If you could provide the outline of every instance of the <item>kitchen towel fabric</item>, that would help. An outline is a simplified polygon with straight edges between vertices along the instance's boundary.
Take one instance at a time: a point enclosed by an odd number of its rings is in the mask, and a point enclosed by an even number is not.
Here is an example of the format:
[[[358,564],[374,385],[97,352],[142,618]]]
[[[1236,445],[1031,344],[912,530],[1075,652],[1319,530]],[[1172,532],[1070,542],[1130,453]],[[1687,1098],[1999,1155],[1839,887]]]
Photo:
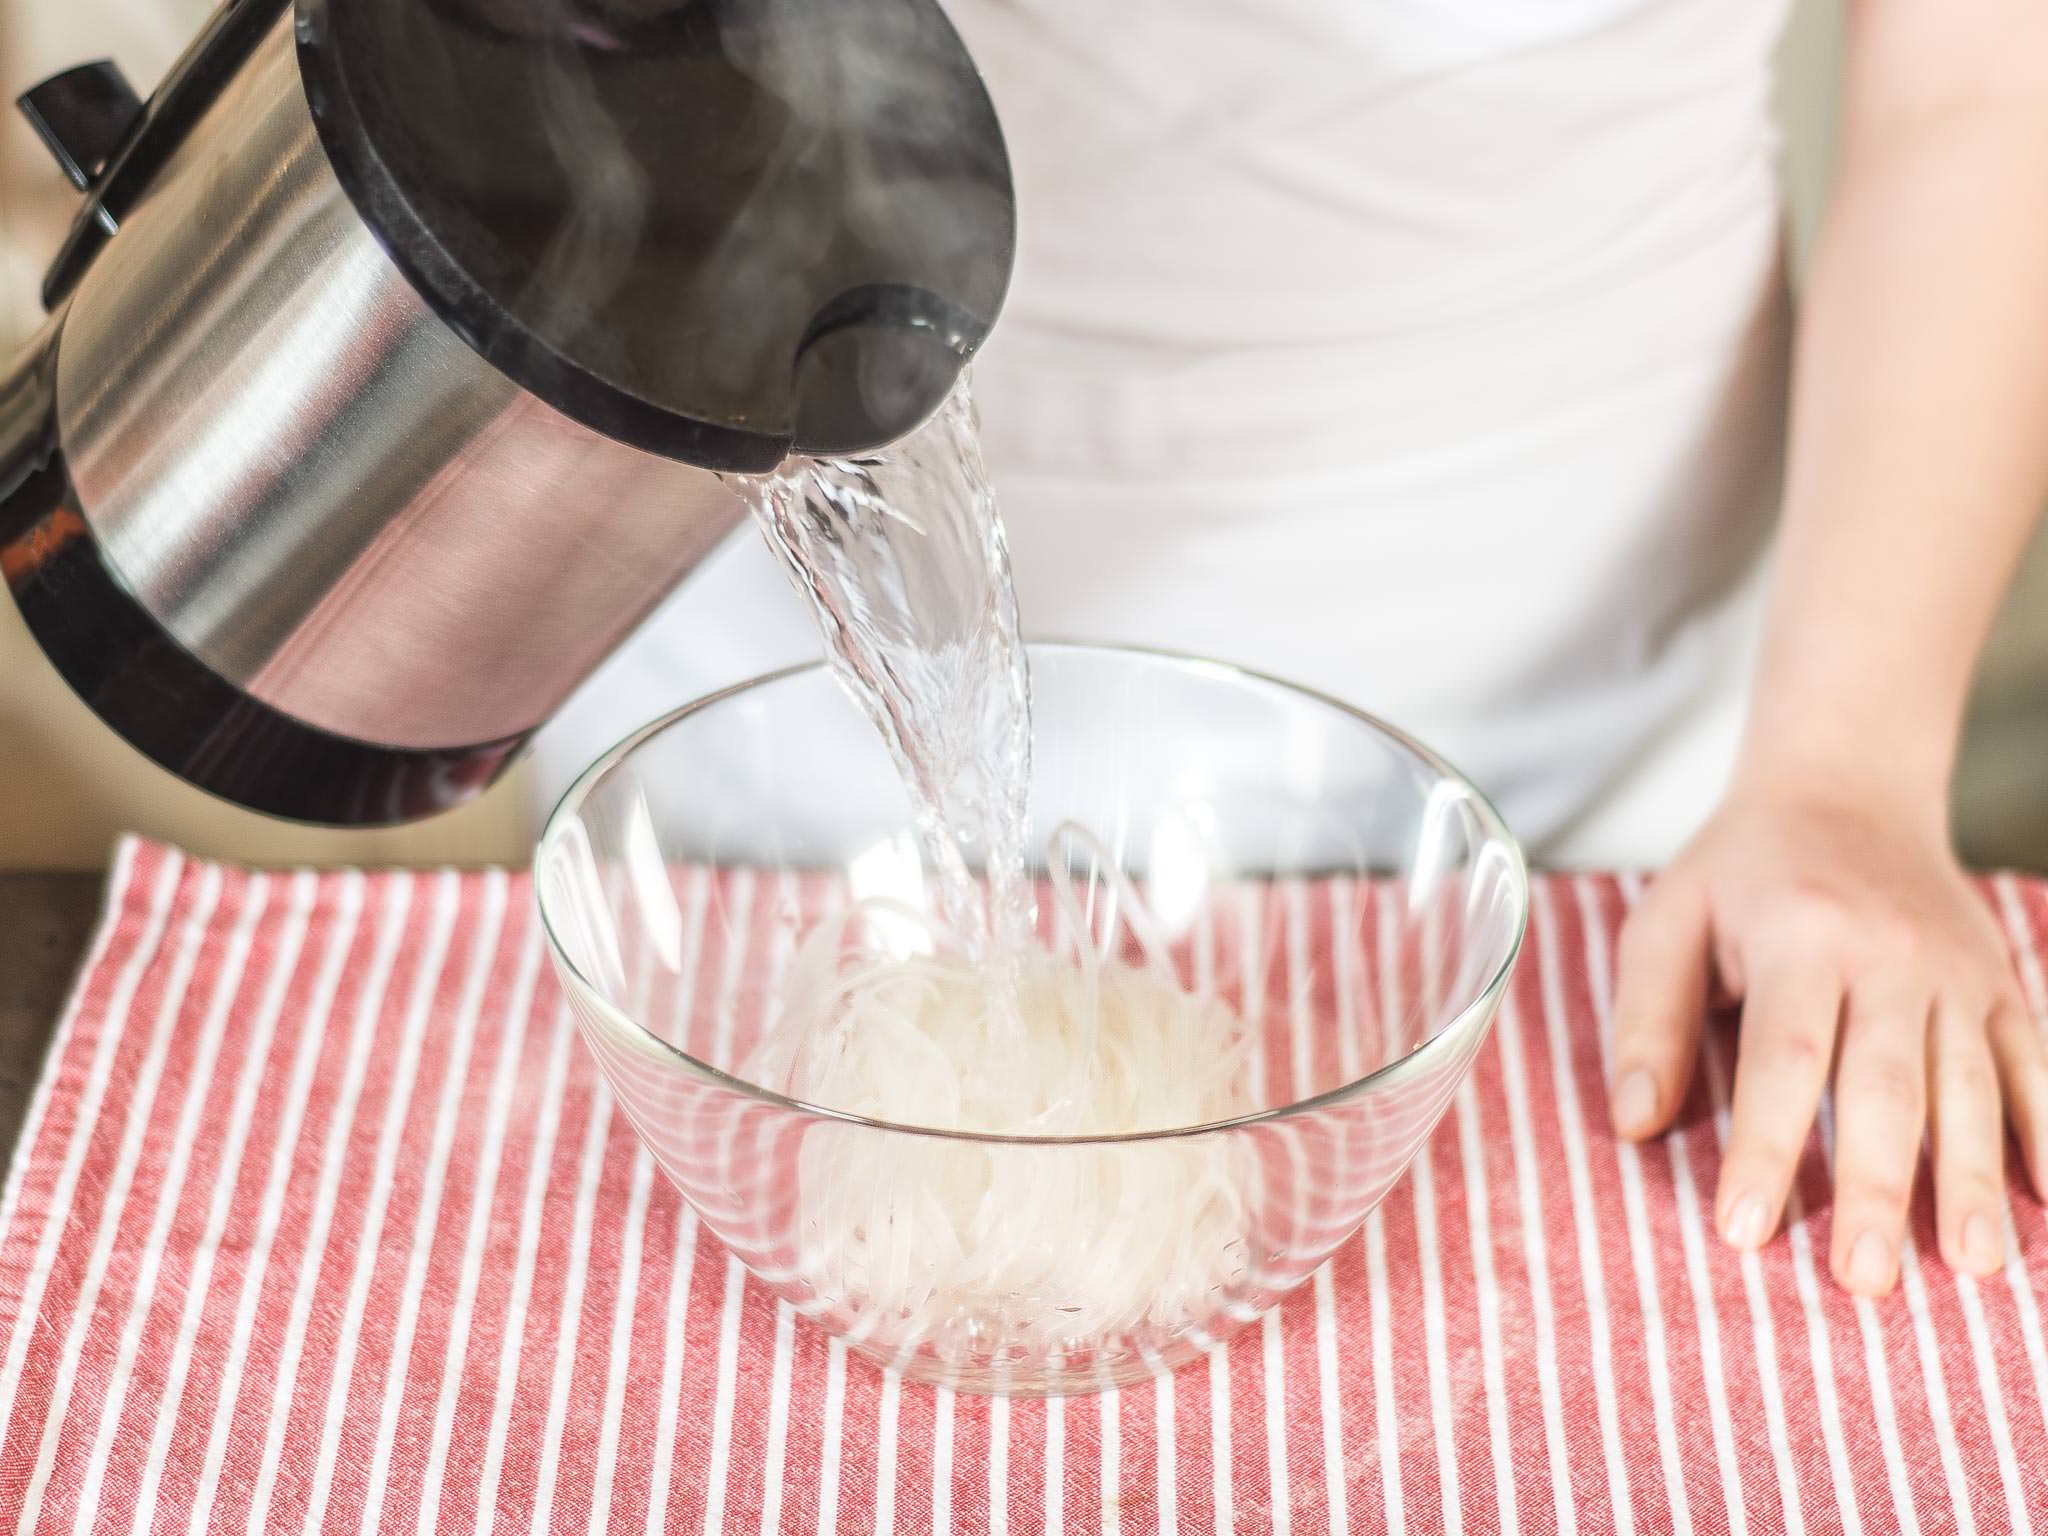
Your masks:
[[[1607,1132],[1603,1054],[1614,935],[1638,882],[1598,876],[1538,880],[1529,942],[1503,1012],[1435,1138],[1361,1233],[1280,1309],[1180,1375],[1098,1397],[1004,1402],[935,1391],[883,1375],[782,1308],[700,1229],[641,1150],[580,1045],[552,977],[524,874],[243,872],[132,840],[118,851],[102,925],[60,1025],[0,1205],[0,1532],[331,1530],[974,1531],[2008,1531],[2048,1517],[2048,1214],[2013,1183],[2007,1269],[1980,1283],[1941,1266],[1923,1198],[1895,1297],[1852,1301],[1827,1278],[1827,1159],[1813,1139],[1786,1236],[1744,1259],[1714,1238],[1709,1208],[1725,1126],[1733,1035],[1716,1029],[1680,1131],[1637,1149]],[[1985,884],[2041,1010],[2048,887],[2004,877]]]

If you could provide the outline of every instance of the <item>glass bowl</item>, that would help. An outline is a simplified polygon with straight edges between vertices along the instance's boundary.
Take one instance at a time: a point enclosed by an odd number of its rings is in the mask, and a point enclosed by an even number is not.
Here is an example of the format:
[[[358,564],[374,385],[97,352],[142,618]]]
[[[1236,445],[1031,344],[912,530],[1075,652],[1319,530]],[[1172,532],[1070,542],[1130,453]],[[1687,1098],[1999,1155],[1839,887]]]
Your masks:
[[[1433,753],[1364,714],[1282,682],[1210,662],[1123,648],[1033,646],[1032,846],[1059,865],[1038,868],[1041,943],[1130,962],[1142,952],[1180,989],[1220,1000],[1243,1021],[1238,1110],[1226,1119],[1120,1136],[994,1136],[880,1121],[790,1099],[748,1080],[750,1055],[783,1006],[780,982],[806,935],[852,900],[876,898],[928,912],[928,884],[898,774],[871,723],[822,666],[787,671],[708,697],[638,731],[583,773],[550,818],[536,856],[536,890],[554,961],[586,1040],[635,1130],[709,1230],[798,1312],[888,1367],[964,1390],[1056,1395],[1105,1388],[1177,1366],[1267,1310],[1357,1230],[1436,1125],[1494,1016],[1524,933],[1528,882],[1519,849],[1485,798]]]

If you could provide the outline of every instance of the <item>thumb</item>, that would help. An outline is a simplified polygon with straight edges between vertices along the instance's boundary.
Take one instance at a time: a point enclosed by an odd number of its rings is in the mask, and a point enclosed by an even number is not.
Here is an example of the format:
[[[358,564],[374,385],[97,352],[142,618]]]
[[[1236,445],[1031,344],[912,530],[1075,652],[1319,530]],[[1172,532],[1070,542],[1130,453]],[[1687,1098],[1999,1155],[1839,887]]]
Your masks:
[[[1667,1127],[1682,1101],[1694,1063],[1708,1000],[1710,923],[1704,889],[1681,874],[1669,874],[1654,883],[1626,920],[1619,942],[1615,1000],[1611,1114],[1616,1133],[1632,1141],[1652,1135]]]

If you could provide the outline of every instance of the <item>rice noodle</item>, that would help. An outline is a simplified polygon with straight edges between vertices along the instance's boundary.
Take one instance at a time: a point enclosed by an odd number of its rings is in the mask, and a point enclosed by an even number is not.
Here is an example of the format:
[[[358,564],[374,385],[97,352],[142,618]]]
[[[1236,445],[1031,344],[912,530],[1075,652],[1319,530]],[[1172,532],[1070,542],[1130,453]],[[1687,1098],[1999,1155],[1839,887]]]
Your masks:
[[[1110,1137],[1213,1123],[1249,1111],[1244,1025],[1222,1002],[1181,989],[1158,931],[1132,887],[1084,830],[1065,826],[1053,839],[1093,850],[1119,917],[1145,954],[1142,966],[1098,953],[1063,858],[1051,858],[1052,892],[1072,954],[1034,949],[978,965],[921,913],[888,901],[862,901],[808,934],[792,966],[780,1016],[747,1065],[755,1082],[810,1103],[894,1125],[1015,1137]],[[821,1295],[960,1343],[988,1337],[1070,1349],[1113,1335],[1172,1328],[1215,1310],[1216,1294],[1246,1272],[1247,1172],[1225,1135],[1133,1142],[980,1142],[824,1125],[807,1137],[799,1162],[802,1277]]]

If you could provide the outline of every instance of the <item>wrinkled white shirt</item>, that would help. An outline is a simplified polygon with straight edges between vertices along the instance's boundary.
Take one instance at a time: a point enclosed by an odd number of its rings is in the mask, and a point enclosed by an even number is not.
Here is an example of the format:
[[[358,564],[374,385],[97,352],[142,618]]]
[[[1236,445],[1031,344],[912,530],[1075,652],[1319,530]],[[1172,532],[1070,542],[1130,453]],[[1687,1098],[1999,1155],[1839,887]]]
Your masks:
[[[1011,298],[973,374],[1028,633],[1193,650],[1302,681],[1404,725],[1474,776],[1536,852],[1556,859],[1648,864],[1666,858],[1713,804],[1736,742],[1757,571],[1775,510],[1789,334],[1770,84],[1782,0],[1094,0],[954,0],[949,6],[990,82],[1017,171],[1021,242]],[[808,617],[752,531],[744,529],[581,694],[537,744],[547,796],[613,739],[690,696],[818,651]]]

